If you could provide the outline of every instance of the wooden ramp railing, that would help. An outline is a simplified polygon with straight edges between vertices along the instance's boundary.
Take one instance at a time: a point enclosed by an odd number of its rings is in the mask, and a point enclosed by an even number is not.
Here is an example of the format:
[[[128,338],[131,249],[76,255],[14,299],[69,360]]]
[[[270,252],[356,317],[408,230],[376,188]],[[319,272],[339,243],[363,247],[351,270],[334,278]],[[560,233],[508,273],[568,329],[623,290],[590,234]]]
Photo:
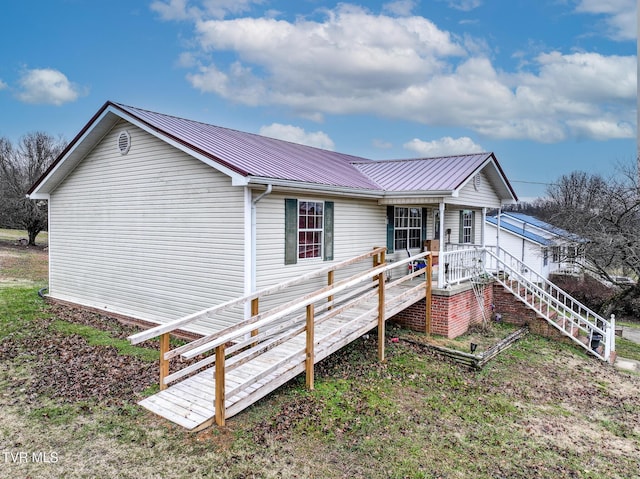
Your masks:
[[[299,374],[305,371],[307,388],[314,389],[314,364],[371,330],[378,327],[378,358],[384,360],[385,321],[412,304],[431,295],[431,253],[427,252],[390,264],[385,261],[385,248],[375,248],[371,252],[188,316],[128,337],[133,345],[160,336],[160,392],[140,402],[146,408],[191,430],[198,430],[213,424],[224,425],[226,418],[233,416]],[[213,317],[233,307],[251,304],[251,316],[237,324],[169,350],[169,334],[199,319]],[[264,312],[259,311],[260,300],[283,290],[315,280],[321,276],[326,276],[328,284],[292,301],[282,303]],[[374,264],[336,282],[335,273],[369,260]],[[171,358],[189,359],[195,362],[172,372],[168,369]],[[406,274],[408,264],[426,258],[427,268]],[[402,269],[399,279],[390,280],[390,270]],[[427,301],[425,324],[429,323],[430,301]]]

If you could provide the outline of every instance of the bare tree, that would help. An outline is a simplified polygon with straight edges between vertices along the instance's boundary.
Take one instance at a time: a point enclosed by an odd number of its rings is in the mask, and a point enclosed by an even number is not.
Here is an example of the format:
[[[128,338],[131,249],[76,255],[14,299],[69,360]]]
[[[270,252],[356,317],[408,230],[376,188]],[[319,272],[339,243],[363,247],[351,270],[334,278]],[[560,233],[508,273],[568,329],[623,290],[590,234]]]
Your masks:
[[[38,234],[47,227],[47,208],[46,201],[34,201],[26,198],[26,193],[32,184],[39,178],[66,146],[66,142],[61,139],[57,139],[43,132],[34,132],[23,136],[15,147],[7,138],[0,138],[0,224],[7,227],[27,229],[29,245],[35,245],[35,240]]]
[[[619,280],[618,276],[632,275],[636,280],[640,277],[640,198],[638,194],[638,177],[635,165],[620,165],[616,176],[605,180],[600,175],[576,172],[561,177],[556,183],[548,188],[548,200],[544,202],[541,214],[547,221],[589,240],[585,245],[586,267],[598,276],[624,288],[624,306],[618,303],[617,307],[623,306],[629,314],[640,317],[640,284],[632,287]]]

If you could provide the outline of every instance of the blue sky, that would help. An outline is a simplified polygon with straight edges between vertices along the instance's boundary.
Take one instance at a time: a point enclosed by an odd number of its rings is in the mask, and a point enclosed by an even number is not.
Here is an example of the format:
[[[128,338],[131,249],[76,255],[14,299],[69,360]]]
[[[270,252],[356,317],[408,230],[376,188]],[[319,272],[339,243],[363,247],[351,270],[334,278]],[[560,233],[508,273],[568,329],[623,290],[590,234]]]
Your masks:
[[[0,26],[0,135],[14,141],[27,132],[42,131],[71,140],[105,101],[110,100],[147,109],[375,159],[401,158],[494,151],[521,198],[543,195],[546,184],[575,169],[609,175],[618,162],[634,162],[637,152],[637,9],[635,0],[422,0],[332,2],[318,0],[3,0]]]

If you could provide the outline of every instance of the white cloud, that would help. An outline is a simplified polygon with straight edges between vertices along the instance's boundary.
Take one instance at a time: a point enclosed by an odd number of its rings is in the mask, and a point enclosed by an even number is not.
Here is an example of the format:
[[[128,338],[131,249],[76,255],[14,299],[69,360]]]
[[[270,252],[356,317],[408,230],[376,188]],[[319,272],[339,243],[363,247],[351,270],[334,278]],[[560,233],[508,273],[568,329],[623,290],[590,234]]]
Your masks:
[[[427,18],[416,16],[395,17],[371,12],[361,7],[341,3],[336,9],[324,11],[325,19],[312,21],[301,17],[294,21],[244,17],[218,21],[202,14],[194,23],[197,51],[182,59],[185,65],[191,64],[187,79],[195,89],[249,105],[274,105],[287,107],[300,116],[321,121],[326,114],[369,114],[409,120],[440,127],[465,127],[488,137],[504,139],[528,139],[540,142],[556,142],[573,136],[629,138],[629,125],[635,124],[637,72],[635,56],[608,56],[596,53],[575,53],[547,52],[521,62],[521,72],[499,71],[491,62],[490,49],[483,41],[456,36],[439,28]],[[408,8],[410,3],[392,2],[393,8]],[[199,60],[210,56],[216,59],[215,64]],[[596,127],[597,121],[606,121],[607,127]],[[477,1],[463,4],[476,7]]]
[[[150,6],[151,10],[152,10],[159,14],[162,19],[167,20],[187,20],[190,16],[187,10],[187,6],[188,0],[170,0],[166,1],[158,0],[152,2]]]
[[[628,40],[636,40],[637,36],[637,5],[636,0],[580,0],[576,8],[576,12],[600,15],[605,16],[604,21],[608,30],[609,36],[614,39],[623,41]]]
[[[463,11],[470,11],[482,5],[482,0],[450,0],[448,5],[452,8]]]
[[[81,88],[69,81],[67,77],[60,71],[52,69],[31,69],[23,72],[19,81],[19,89],[17,96],[22,102],[37,104],[50,104],[59,106],[65,103],[72,102],[78,99],[84,92]]]
[[[8,88],[8,85],[0,79],[0,90],[2,90]]]
[[[444,156],[484,152],[483,148],[468,137],[461,137],[455,139],[451,137],[445,137],[431,141],[425,141],[415,138],[402,146],[406,149],[417,153],[421,156],[428,157]]]
[[[307,132],[302,128],[291,125],[285,125],[278,123],[273,124],[261,127],[259,131],[260,135],[315,147],[333,151],[335,147],[334,143],[328,135],[322,131],[312,132]]]
[[[397,1],[390,2],[383,5],[383,11],[387,12],[394,15],[401,16],[409,16],[412,12],[415,7],[416,3],[414,0],[395,0]]]
[[[252,4],[260,4],[263,0],[202,0],[198,6],[188,0],[154,0],[149,7],[159,15],[164,20],[180,20],[195,19],[206,16],[218,19],[224,18],[229,14],[237,14],[247,11],[251,9]]]
[[[389,149],[393,147],[393,143],[383,140],[379,139],[375,139],[372,141],[372,145],[376,148],[381,149]]]

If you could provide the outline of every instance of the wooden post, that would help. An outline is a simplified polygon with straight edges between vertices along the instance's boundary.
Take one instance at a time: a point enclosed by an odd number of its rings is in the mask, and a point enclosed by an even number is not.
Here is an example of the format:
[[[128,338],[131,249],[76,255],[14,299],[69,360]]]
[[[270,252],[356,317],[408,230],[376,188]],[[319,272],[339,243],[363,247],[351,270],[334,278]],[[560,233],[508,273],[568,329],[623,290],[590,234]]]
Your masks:
[[[427,267],[425,276],[426,280],[425,304],[426,324],[425,331],[427,335],[431,336],[431,325],[432,319],[431,315],[432,291],[432,270],[433,266],[432,255],[430,252],[427,257]]]
[[[332,270],[328,272],[328,286],[332,286],[334,283],[335,272],[336,271]],[[335,296],[331,295],[327,298],[330,303],[334,300],[334,297]],[[327,309],[329,310],[333,309],[333,305],[329,305]]]
[[[380,362],[385,362],[385,283],[385,272],[378,274],[378,349],[378,357]],[[385,251],[383,250],[380,254],[378,265],[385,265]]]
[[[315,357],[314,350],[314,304],[308,304],[306,310],[306,385],[307,389],[312,390],[314,389],[314,361]]]
[[[251,302],[251,317],[258,315],[259,311],[259,300],[258,298],[254,298]],[[256,329],[251,331],[251,336],[253,337],[258,335],[260,330]],[[253,342],[252,347],[254,347],[258,344]]]
[[[169,360],[165,360],[165,353],[169,351],[169,347],[170,333],[165,333],[160,336],[160,362],[159,366],[160,372],[160,390],[164,390],[168,387],[165,383],[165,379],[169,374]]]
[[[223,344],[215,348],[215,405],[215,421],[218,426],[224,426],[226,414],[225,407],[225,345]]]

